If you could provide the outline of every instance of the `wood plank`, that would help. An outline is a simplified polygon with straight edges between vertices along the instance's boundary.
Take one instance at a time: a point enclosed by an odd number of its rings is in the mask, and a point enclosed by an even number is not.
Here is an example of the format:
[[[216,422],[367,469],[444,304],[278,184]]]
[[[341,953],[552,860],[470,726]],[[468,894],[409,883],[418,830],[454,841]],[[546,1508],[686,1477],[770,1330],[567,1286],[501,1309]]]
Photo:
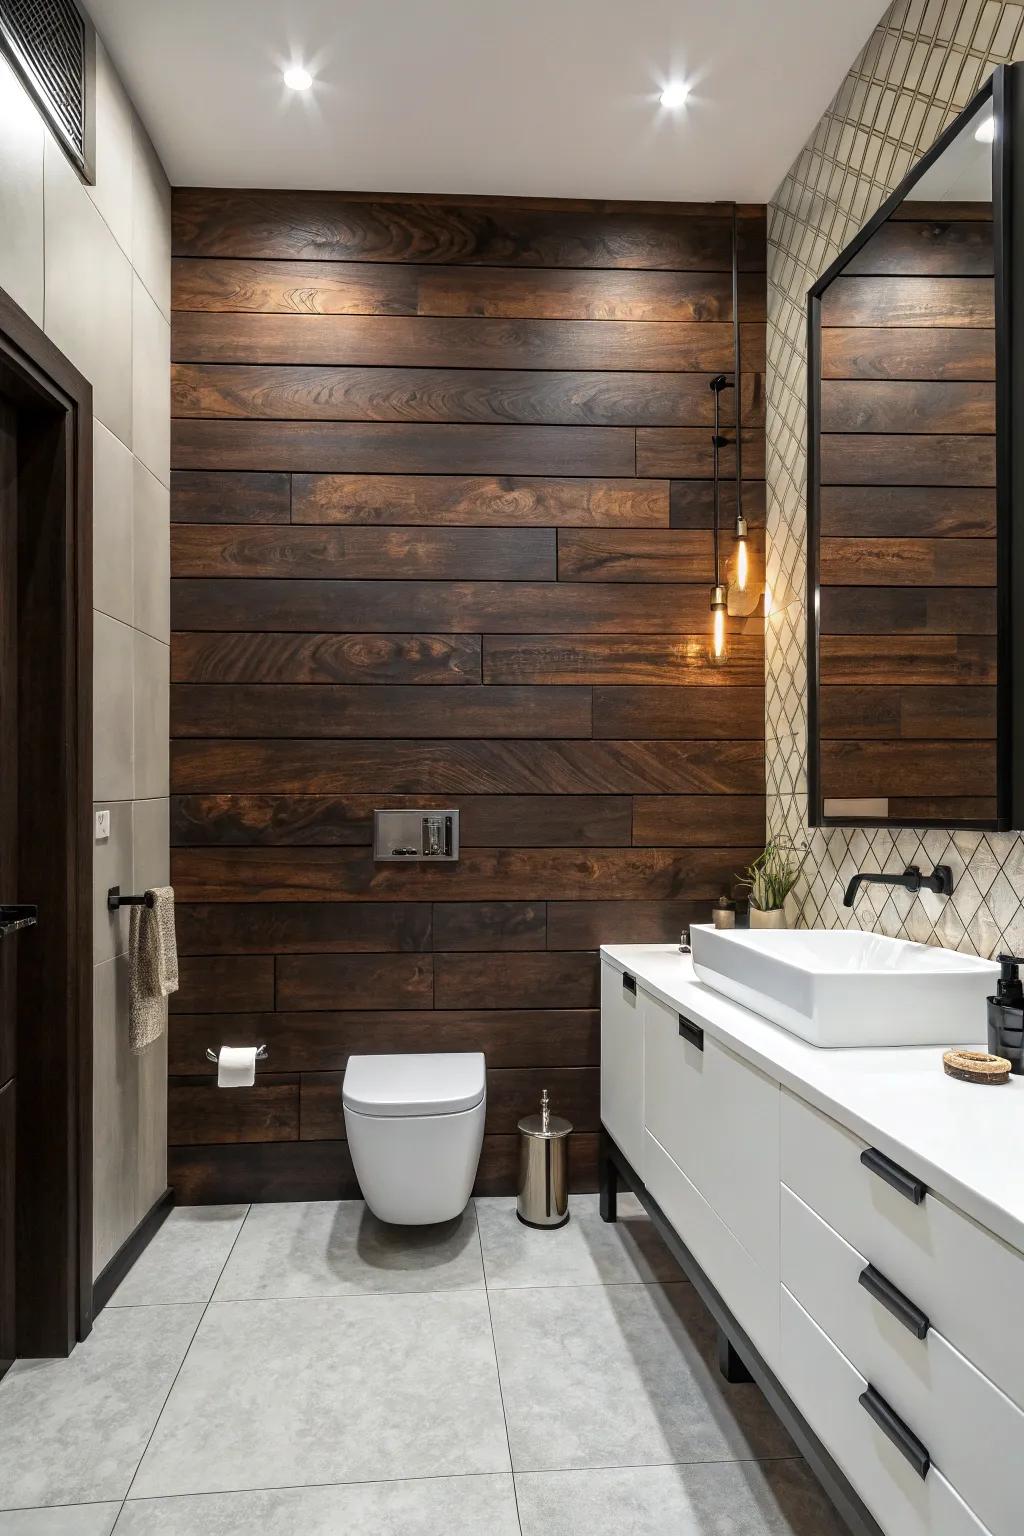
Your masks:
[[[820,594],[820,629],[822,634],[844,634],[883,635],[888,646],[892,636],[916,634],[941,634],[996,635],[996,594],[992,590],[961,588],[822,588]]]
[[[819,542],[819,572],[822,586],[907,586],[994,587],[996,580],[996,541],[992,539],[912,538],[903,536],[894,538],[822,538]]]
[[[179,418],[375,422],[592,425],[597,426],[711,426],[715,399],[709,389],[711,373],[478,369],[467,368],[321,367],[308,365],[198,364],[178,363],[171,370],[171,416]],[[761,377],[747,374],[743,382],[744,421],[754,424],[764,421],[764,392]],[[734,404],[729,391],[721,403],[726,423],[734,420]]]
[[[321,954],[299,955],[277,956],[276,1006],[280,1011],[330,1010],[385,1010],[430,1007],[434,1000],[434,974],[436,962],[430,956],[416,955]]]
[[[334,191],[270,191],[183,188],[175,191],[172,215],[173,254],[259,258],[534,267],[730,270],[731,223],[723,214],[691,213],[682,204],[659,212],[629,212],[621,204],[599,209],[529,207],[512,200],[479,205],[469,201],[362,199]]]
[[[729,705],[723,709],[722,695],[712,688],[662,684],[653,686],[596,687],[593,696],[593,737],[607,739],[673,739],[764,738],[764,691],[756,686],[745,688],[732,687],[726,696]]]
[[[931,820],[945,826],[961,821],[994,821],[997,815],[997,797],[989,796],[932,797],[916,796],[889,798],[890,817],[900,819],[917,825]]]
[[[993,217],[993,206],[990,199],[957,201],[949,200],[906,199],[889,214],[890,221],[909,220],[913,222],[922,220],[945,222],[955,220],[978,220],[990,224]]]
[[[226,1012],[263,1011],[274,1008],[274,957],[270,955],[241,958],[229,957],[196,957],[183,954],[179,961],[179,990],[171,995],[169,1002],[170,1012]]]
[[[177,683],[402,684],[452,685],[481,682],[481,638],[475,635],[425,634],[325,634],[317,635],[246,632],[178,632],[171,635],[171,681]]]
[[[925,784],[935,796],[994,795],[996,779],[995,744],[987,741],[845,741],[825,740],[821,742],[821,792],[828,797],[896,797],[902,794],[918,795]]]
[[[592,1008],[600,1006],[600,958],[594,951],[579,953],[438,953],[435,957],[435,1006],[444,1009],[487,1009],[500,1000],[505,1007],[531,1008]]]
[[[184,470],[171,473],[170,515],[172,523],[190,524],[221,523],[276,524],[288,523],[290,516],[290,476],[286,473],[222,473],[215,471],[195,472]]]
[[[763,748],[754,740],[702,742],[564,741],[503,742],[211,741],[183,740],[170,743],[173,792],[328,794],[346,792],[431,795],[510,794],[759,793],[763,790]]]
[[[839,276],[831,283],[821,298],[821,321],[823,326],[919,327],[952,327],[991,328],[994,324],[994,283],[991,277],[964,277],[902,276],[880,277]]]
[[[763,842],[765,834],[765,800],[763,795],[735,796],[692,795],[636,797],[633,803],[633,843],[637,846],[718,846],[735,840],[752,844]]]
[[[575,1129],[574,1135],[600,1130],[600,1079],[598,1069],[591,1067],[568,1068],[508,1068],[489,1070],[486,1077],[487,1095],[485,1133],[511,1138],[516,1135],[519,1118],[536,1111],[543,1089],[548,1088],[554,1112],[570,1119]],[[342,1095],[343,1075],[338,1073],[309,1073],[301,1077],[301,1138],[308,1141],[346,1139]]]
[[[560,530],[558,534],[558,576],[560,580],[624,582],[699,581],[711,584],[714,578],[713,543],[711,530],[672,529],[668,530]],[[748,586],[755,593],[764,588],[764,537],[762,528],[753,528],[748,539]],[[727,567],[733,567],[737,549],[729,534],[722,563]]]
[[[761,621],[748,621],[730,626],[728,667],[721,667],[711,656],[706,594],[703,594],[706,612],[697,633],[574,636],[558,634],[483,635],[483,675],[485,683],[553,683],[662,685],[667,677],[683,687],[762,689],[764,676],[764,633]]]
[[[176,925],[179,955],[286,955],[292,953],[397,953],[429,951],[431,947],[432,917],[430,904],[409,902],[357,904],[291,902],[265,905],[177,902]]]
[[[819,730],[821,738],[971,740],[996,739],[996,692],[995,687],[943,685],[935,686],[898,685],[822,686],[819,695]]]
[[[714,493],[713,484],[703,480],[690,481],[675,479],[670,482],[670,524],[673,529],[711,529],[713,525],[714,507]],[[744,515],[752,529],[764,527],[766,510],[766,488],[763,481],[745,481],[742,490],[742,506]],[[721,505],[734,515],[736,503],[734,480],[721,480]]]
[[[846,328],[825,325],[821,330],[822,379],[844,379],[971,380],[985,381],[995,379],[995,333],[992,329],[927,327],[909,328],[870,326]]]
[[[168,1156],[168,1180],[178,1205],[210,1205],[295,1200],[360,1198],[360,1192],[346,1143],[293,1141],[171,1147]]]
[[[173,883],[181,901],[273,902],[277,901],[468,900],[570,900],[598,898],[611,888],[623,899],[662,899],[684,896],[691,899],[720,894],[723,880],[754,856],[757,848],[724,846],[711,849],[569,849],[465,850],[457,864],[444,866],[375,863],[368,850],[343,848],[281,849],[212,848],[175,850],[172,854]]]
[[[258,527],[181,525],[171,529],[171,571],[178,577],[242,577],[382,579],[444,579],[455,570],[464,579],[517,581],[554,579],[556,572],[556,536],[553,529],[465,528]]]
[[[990,434],[995,432],[995,384],[979,382],[930,382],[824,379],[821,383],[821,432],[906,433],[949,433]]]
[[[167,1135],[169,1147],[215,1144],[294,1142],[299,1138],[300,1089],[298,1078],[262,1078],[250,1088],[219,1091],[215,1081],[194,1082],[171,1079],[168,1085],[168,1114]]]
[[[732,322],[731,273],[611,269],[605,270],[449,267],[299,260],[204,259],[179,257],[172,262],[172,305],[175,310],[315,314],[357,314],[703,322]],[[742,273],[740,283],[741,315],[752,321],[764,321],[764,281],[761,274]]]
[[[996,445],[994,436],[944,435],[824,434],[820,437],[822,484],[947,486],[994,486],[996,482]]]
[[[175,469],[238,469],[430,473],[553,474],[616,476],[627,474],[634,468],[634,431],[623,427],[505,426],[386,423],[181,420],[172,422],[172,462]]]
[[[426,809],[453,807],[460,812],[460,838],[463,846],[628,846],[631,840],[631,802],[628,797],[611,795],[476,795],[449,798],[442,803],[438,796],[405,795],[400,798],[376,793],[372,795],[199,795],[174,797],[171,808],[171,842],[178,846],[372,845],[374,810],[391,808]]]
[[[822,486],[819,495],[820,532],[825,537],[994,538],[996,531],[996,488],[958,487],[878,487]]]
[[[821,636],[819,644],[819,676],[823,685],[851,684],[876,685],[892,684],[935,685],[960,684],[991,685],[996,682],[997,662],[995,637],[988,635],[911,634],[890,634],[878,635],[827,634]]]
[[[433,909],[435,944],[438,951],[506,951],[543,950],[546,946],[546,904],[542,902],[515,902],[500,901],[488,903],[468,902],[436,903]]]
[[[732,325],[588,320],[529,320],[323,316],[313,324],[303,315],[184,313],[172,315],[171,356],[176,363],[198,363],[372,367],[595,370],[600,369],[692,373],[731,369],[734,361]],[[760,359],[747,355],[747,366],[753,368]]]
[[[257,736],[268,738],[414,738],[589,737],[592,733],[591,693],[580,687],[485,686],[454,690],[429,686],[222,684],[181,684],[172,689],[170,723],[171,738]]]
[[[627,592],[618,584],[378,581],[245,579],[177,579],[171,583],[172,628],[182,630],[363,633],[424,632],[444,629],[451,633],[490,634],[651,634],[680,636],[699,634],[703,646],[708,632],[708,593],[704,584],[631,586]]]
[[[887,220],[844,268],[844,276],[878,275],[965,276],[994,276],[993,225],[983,219],[961,220],[930,220],[909,218],[902,220]]]
[[[339,1140],[183,1147],[169,1149],[168,1178],[179,1204],[222,1204],[306,1200],[335,1200],[361,1197],[346,1143]],[[485,1136],[474,1191],[478,1195],[507,1195],[515,1192],[520,1139],[513,1135]],[[591,1192],[597,1189],[598,1134],[574,1134],[570,1167],[570,1191]]]
[[[668,484],[665,480],[528,477],[369,475],[321,475],[295,475],[292,480],[294,523],[433,524],[457,525],[665,527],[668,522]]]
[[[605,943],[677,943],[682,932],[695,922],[708,922],[711,918],[711,901],[625,901],[610,900],[581,902],[552,902],[548,904],[548,946],[550,950],[595,948]]]
[[[711,478],[713,473],[713,453],[709,433],[693,428],[662,428],[640,427],[636,433],[636,468],[638,474],[652,477]],[[765,443],[763,430],[751,427],[743,429],[743,473],[746,478],[763,479],[765,475]],[[735,476],[735,449],[730,445],[720,451],[720,474],[730,477]]]
[[[171,1021],[169,1040],[169,1070],[174,1075],[209,1076],[210,1068],[204,1049],[266,1041],[270,1051],[270,1061],[257,1067],[258,1080],[273,1066],[276,1072],[343,1070],[350,1054],[483,1050],[490,1067],[546,1067],[598,1065],[600,1045],[599,1010],[486,1010],[453,1011],[425,1010],[326,1012],[226,1015],[177,1015]]]

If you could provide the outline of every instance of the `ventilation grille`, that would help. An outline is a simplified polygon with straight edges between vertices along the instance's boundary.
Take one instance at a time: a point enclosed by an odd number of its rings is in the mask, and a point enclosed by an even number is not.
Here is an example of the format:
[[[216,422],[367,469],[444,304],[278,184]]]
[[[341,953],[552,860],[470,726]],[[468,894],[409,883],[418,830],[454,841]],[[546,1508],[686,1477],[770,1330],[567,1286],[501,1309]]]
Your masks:
[[[72,0],[0,0],[0,44],[39,103],[70,157],[83,172],[87,171],[88,149],[88,38],[85,20]]]

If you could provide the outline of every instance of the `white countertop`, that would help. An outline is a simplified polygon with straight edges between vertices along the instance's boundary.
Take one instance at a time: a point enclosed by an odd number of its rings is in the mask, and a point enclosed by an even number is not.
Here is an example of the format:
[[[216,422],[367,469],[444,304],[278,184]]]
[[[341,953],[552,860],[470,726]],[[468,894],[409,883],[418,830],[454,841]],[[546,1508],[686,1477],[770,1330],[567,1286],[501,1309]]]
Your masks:
[[[619,970],[628,970],[643,987],[671,1007],[683,1011],[717,1040],[922,1178],[931,1189],[1024,1253],[1024,1077],[1012,1077],[1007,1085],[995,1087],[963,1083],[944,1074],[941,1047],[825,1049],[811,1045],[721,995],[695,978],[691,958],[673,945],[605,945],[600,953]],[[985,1019],[978,1019],[977,1049],[985,1049]]]

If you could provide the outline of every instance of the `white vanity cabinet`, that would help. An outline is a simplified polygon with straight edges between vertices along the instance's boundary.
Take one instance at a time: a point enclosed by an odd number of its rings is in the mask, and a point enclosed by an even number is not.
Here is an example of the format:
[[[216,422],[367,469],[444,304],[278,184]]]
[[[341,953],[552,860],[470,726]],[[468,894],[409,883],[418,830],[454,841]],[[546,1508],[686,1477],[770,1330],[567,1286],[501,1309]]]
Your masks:
[[[834,1052],[806,1045],[696,983],[679,953],[638,947],[603,956],[601,1104],[604,1127],[640,1182],[641,1194],[684,1244],[683,1258],[727,1333],[735,1324],[760,1356],[754,1370],[809,1456],[824,1481],[853,1491],[861,1502],[858,1531],[876,1522],[886,1536],[1019,1536],[1024,1529],[1020,1468],[1024,1454],[1024,1331],[1017,1322],[1024,1291],[1024,1249],[994,1232],[956,1200],[962,1184],[944,1192],[929,1186],[940,1161],[897,1156],[905,1128],[908,1061],[903,1057],[899,1094],[856,1096],[855,1077],[869,1085],[888,1072],[883,1050]],[[932,1094],[940,1112],[963,1114],[997,1090],[967,1088],[982,1099],[940,1099],[944,1079],[929,1056],[921,1059],[920,1095],[913,1111],[931,1125]],[[1024,1152],[1024,1088],[1019,1085],[1020,1124],[1009,1115],[1019,1100],[1002,1099],[1015,1149]],[[622,971],[622,958],[636,954],[635,970]],[[833,1058],[832,1076],[822,1076],[824,1058]]]

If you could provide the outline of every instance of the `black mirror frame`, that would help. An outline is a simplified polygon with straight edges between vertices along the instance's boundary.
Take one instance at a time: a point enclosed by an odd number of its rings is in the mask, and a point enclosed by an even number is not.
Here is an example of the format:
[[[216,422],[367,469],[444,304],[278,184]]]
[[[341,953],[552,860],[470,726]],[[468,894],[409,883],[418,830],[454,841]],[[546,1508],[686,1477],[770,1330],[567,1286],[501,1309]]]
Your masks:
[[[1012,592],[1016,589],[1024,603],[1024,537],[1014,539],[1015,509],[1021,507],[1020,525],[1024,529],[1024,455],[1014,453],[1014,437],[1024,442],[1024,386],[1015,388],[1014,362],[1024,358],[1024,189],[1024,153],[1013,152],[1024,131],[1024,63],[1000,66],[808,292],[807,339],[808,398],[807,427],[807,702],[808,826],[812,827],[945,827],[994,831],[1024,827],[1024,623],[1014,634]],[[939,820],[926,818],[874,820],[823,815],[819,728],[819,602],[821,346],[821,296],[902,202],[989,98],[996,124],[993,146],[993,232],[995,291],[996,412],[997,672],[996,819]]]

